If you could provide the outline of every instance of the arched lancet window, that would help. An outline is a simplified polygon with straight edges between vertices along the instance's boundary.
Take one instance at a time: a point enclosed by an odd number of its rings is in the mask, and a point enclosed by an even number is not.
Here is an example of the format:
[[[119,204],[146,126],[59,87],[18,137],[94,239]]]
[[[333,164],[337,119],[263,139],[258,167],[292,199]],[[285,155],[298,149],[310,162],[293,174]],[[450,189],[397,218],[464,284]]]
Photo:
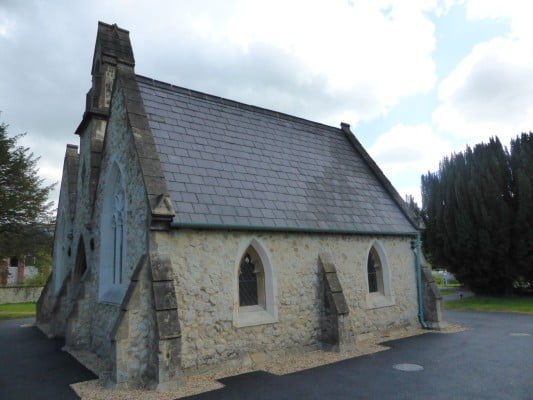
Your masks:
[[[122,284],[123,280],[123,267],[124,259],[123,255],[124,239],[124,192],[122,187],[118,187],[115,192],[114,199],[114,210],[112,218],[113,244],[113,284]]]
[[[106,180],[104,188],[101,221],[100,252],[99,263],[99,278],[100,286],[99,295],[101,301],[116,303],[120,303],[125,292],[127,276],[125,276],[126,254],[126,229],[127,223],[126,196],[123,179],[120,169],[115,162],[111,168]]]
[[[264,269],[260,258],[252,247],[249,247],[241,260],[239,271],[239,306],[247,306],[260,305],[264,307],[265,302],[264,297]]]
[[[379,256],[374,246],[373,245],[369,252],[367,263],[368,289],[370,293],[379,292],[383,292],[383,273],[382,264]]]
[[[240,327],[264,324],[276,322],[278,318],[277,310],[276,291],[276,283],[275,272],[271,263],[268,253],[263,245],[262,246],[258,240],[252,239],[240,254],[240,258],[236,259],[236,265],[234,285],[235,290],[234,315],[234,326]]]
[[[76,263],[74,268],[74,272],[72,276],[73,283],[79,283],[81,279],[87,268],[85,248],[83,238],[80,238],[77,250]]]

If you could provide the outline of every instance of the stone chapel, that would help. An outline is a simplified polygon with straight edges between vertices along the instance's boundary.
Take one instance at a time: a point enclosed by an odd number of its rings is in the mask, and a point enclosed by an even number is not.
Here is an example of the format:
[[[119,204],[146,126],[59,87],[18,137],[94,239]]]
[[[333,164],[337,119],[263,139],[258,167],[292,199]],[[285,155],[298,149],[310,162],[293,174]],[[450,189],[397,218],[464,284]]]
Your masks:
[[[52,273],[38,303],[37,322],[50,336],[64,337],[67,346],[92,351],[110,367],[110,384],[165,389],[179,384],[182,377],[207,370],[244,365],[259,354],[265,357],[316,350],[341,351],[357,346],[358,335],[411,325],[438,327],[440,312],[438,295],[429,275],[421,266],[419,225],[397,192],[345,123],[334,127],[191,90],[136,74],[134,58],[128,30],[99,22],[92,66],[92,86],[87,94],[84,114],[75,132],[80,144],[66,146],[56,226]]]

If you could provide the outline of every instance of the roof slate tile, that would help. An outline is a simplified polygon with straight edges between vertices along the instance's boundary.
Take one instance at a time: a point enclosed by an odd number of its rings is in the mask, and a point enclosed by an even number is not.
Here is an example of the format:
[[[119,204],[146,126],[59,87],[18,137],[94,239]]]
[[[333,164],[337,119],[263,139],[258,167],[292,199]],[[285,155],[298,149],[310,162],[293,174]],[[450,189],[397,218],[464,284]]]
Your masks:
[[[174,221],[184,223],[235,224],[249,226],[293,227],[384,232],[415,232],[414,228],[363,158],[339,129],[173,86],[138,76],[137,80],[170,195],[177,211]]]

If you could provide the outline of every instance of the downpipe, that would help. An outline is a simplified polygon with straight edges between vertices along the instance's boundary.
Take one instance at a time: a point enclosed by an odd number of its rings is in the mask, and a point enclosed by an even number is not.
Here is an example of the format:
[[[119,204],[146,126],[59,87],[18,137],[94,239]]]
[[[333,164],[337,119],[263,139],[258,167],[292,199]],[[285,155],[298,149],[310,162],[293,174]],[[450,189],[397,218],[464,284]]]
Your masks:
[[[423,291],[422,281],[421,258],[421,243],[420,232],[417,232],[415,242],[411,242],[411,246],[415,254],[415,265],[417,280],[417,289],[419,309],[418,315],[421,326],[425,329],[429,329],[428,325],[424,319],[424,314]]]

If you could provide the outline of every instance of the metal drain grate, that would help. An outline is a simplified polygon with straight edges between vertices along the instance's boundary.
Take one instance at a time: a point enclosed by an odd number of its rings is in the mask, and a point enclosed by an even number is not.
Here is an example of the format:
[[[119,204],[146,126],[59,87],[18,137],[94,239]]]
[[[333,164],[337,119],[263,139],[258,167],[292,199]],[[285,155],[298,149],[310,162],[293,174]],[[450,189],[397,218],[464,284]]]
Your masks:
[[[404,363],[400,363],[402,364],[397,364],[393,365],[393,368],[400,371],[409,372],[413,372],[422,371],[424,368],[420,365],[416,364]]]

